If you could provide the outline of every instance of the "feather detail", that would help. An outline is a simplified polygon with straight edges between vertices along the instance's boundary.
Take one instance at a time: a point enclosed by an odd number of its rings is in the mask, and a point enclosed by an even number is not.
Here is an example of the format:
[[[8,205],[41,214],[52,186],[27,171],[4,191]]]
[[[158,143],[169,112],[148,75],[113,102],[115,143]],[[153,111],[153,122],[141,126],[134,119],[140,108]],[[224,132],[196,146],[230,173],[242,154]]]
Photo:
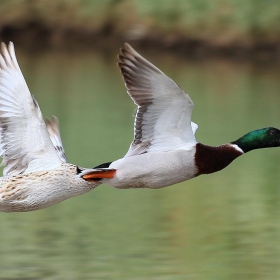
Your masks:
[[[46,119],[45,121],[49,136],[54,147],[58,155],[63,162],[67,162],[66,156],[65,153],[60,135],[58,118],[54,116],[53,115],[51,119]]]
[[[2,164],[4,167],[4,175],[17,175],[26,172],[48,170],[55,168],[62,163],[53,146],[47,131],[38,103],[35,98],[30,92],[22,74],[15,55],[14,46],[11,41],[7,47],[4,43],[1,44],[0,63],[0,150],[2,159]]]
[[[191,116],[193,103],[188,94],[185,93],[180,86],[179,86],[159,69],[152,64],[135,51],[130,45],[126,43],[119,56],[119,66],[129,95],[137,106],[137,111],[134,123],[134,139],[125,157],[142,154],[148,152],[162,152],[179,149],[186,149],[195,145],[196,141],[194,135],[197,125],[191,122]]]

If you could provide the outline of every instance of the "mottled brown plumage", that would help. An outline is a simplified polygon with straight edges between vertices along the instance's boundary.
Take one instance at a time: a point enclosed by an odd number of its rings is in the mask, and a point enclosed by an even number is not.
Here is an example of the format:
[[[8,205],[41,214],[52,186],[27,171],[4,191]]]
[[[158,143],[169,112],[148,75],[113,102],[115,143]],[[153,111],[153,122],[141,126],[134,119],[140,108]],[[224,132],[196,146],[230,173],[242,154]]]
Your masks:
[[[0,154],[4,168],[4,176],[0,178],[0,211],[7,212],[19,212],[36,210],[44,208],[60,202],[71,197],[85,193],[96,187],[100,184],[96,176],[90,183],[80,176],[81,171],[86,177],[93,169],[78,168],[76,166],[66,162],[66,158],[60,136],[58,124],[58,120],[54,117],[45,123],[38,104],[34,96],[30,92],[22,74],[16,58],[13,44],[11,43],[7,46],[3,43],[1,44],[0,57]],[[108,169],[104,172],[104,176],[108,176]]]

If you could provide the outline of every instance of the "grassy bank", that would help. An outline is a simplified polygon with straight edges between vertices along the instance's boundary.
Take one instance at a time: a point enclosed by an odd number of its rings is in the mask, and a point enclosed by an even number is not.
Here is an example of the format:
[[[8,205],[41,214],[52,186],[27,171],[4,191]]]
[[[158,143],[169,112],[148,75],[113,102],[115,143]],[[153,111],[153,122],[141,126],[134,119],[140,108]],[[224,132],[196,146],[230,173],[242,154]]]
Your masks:
[[[37,40],[54,45],[58,45],[75,41],[92,43],[98,40],[135,40],[141,42],[157,44],[165,48],[178,47],[192,49],[207,50],[241,51],[264,50],[279,53],[280,39],[280,2],[275,0],[160,0],[63,0],[49,1],[45,0],[1,0],[0,5],[0,33],[1,39],[10,39],[31,42]]]

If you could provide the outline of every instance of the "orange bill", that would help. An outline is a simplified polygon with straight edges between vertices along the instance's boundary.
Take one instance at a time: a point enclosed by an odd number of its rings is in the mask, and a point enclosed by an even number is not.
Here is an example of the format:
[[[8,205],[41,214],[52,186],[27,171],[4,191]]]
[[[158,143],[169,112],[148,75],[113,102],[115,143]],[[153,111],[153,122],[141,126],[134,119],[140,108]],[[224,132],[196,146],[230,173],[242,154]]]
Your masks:
[[[114,169],[109,169],[107,170],[96,170],[88,173],[82,176],[83,179],[90,182],[105,178],[113,178],[116,172],[116,170]]]

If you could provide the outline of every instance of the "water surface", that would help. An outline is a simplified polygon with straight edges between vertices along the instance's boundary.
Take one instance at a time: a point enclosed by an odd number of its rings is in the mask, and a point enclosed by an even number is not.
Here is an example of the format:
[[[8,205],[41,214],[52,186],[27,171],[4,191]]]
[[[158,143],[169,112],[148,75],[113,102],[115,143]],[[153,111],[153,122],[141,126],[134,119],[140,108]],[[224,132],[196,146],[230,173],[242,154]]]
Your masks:
[[[0,256],[1,279],[158,279],[162,280],[185,279],[278,279],[280,275],[280,175],[279,171],[280,149],[265,149],[252,152],[239,158],[223,171],[159,190],[119,190],[103,185],[83,196],[76,197],[47,209],[28,213],[0,214],[1,229]],[[120,158],[126,153],[133,136],[133,115],[135,106],[127,95],[116,64],[116,54],[85,52],[66,53],[49,51],[36,53],[29,53],[18,50],[18,59],[31,91],[36,97],[45,116],[56,115],[60,121],[62,138],[69,162],[90,167]],[[249,131],[268,126],[280,127],[280,67],[218,60],[192,61],[165,54],[146,54],[150,59],[169,75],[189,93],[195,104],[193,119],[198,124],[197,139],[202,143],[216,145],[235,140]]]

